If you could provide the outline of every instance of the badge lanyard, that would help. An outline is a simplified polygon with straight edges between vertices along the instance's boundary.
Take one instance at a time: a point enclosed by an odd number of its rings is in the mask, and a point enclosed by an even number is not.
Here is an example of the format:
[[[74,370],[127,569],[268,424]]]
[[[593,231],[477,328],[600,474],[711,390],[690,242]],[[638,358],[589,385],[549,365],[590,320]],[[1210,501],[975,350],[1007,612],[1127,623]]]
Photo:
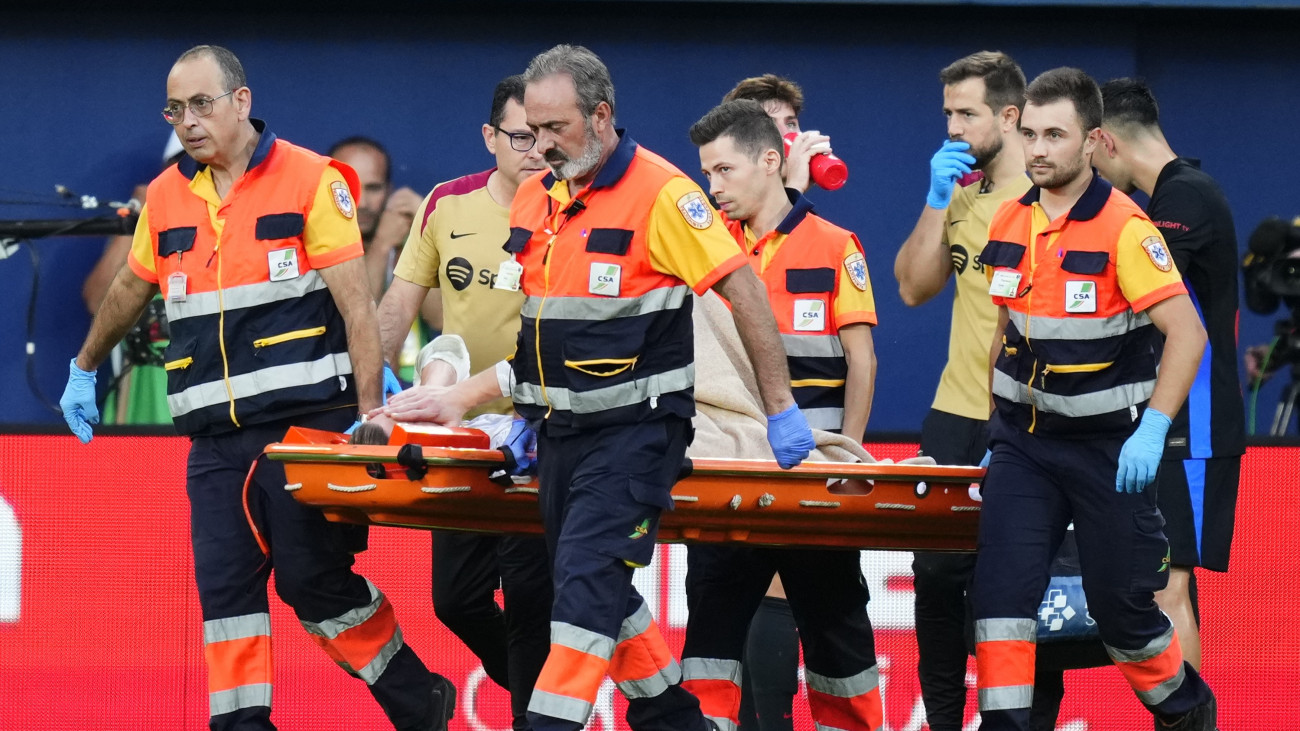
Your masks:
[[[587,208],[586,200],[590,200],[592,190],[589,186],[572,199],[569,204],[558,210],[548,211],[549,220],[544,230],[550,237],[547,243],[548,247],[554,244],[562,228],[576,215]],[[509,260],[504,261],[499,267],[495,289],[518,292],[524,268],[517,262],[517,254],[512,252]],[[553,207],[553,200],[548,196],[548,209]]]

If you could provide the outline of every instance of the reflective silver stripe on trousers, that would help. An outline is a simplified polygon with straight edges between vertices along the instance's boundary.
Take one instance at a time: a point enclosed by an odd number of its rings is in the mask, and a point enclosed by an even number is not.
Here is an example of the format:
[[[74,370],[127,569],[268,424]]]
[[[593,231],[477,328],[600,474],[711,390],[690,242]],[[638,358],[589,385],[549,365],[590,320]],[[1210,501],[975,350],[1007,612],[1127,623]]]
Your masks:
[[[365,666],[356,671],[357,675],[369,685],[374,685],[383,674],[391,660],[403,645],[403,637],[400,627],[395,627],[393,635],[372,660]]]
[[[545,400],[540,385],[529,383],[516,383],[512,396],[520,404],[549,405],[554,408],[575,413],[594,413],[620,407],[638,404],[650,398],[687,389],[694,385],[694,363],[688,366],[641,378],[614,386],[584,391],[573,391],[569,389],[549,386],[545,389]]]
[[[988,688],[982,688],[978,690],[979,711],[1017,710],[1031,707],[1033,695],[1033,685],[1028,685]]]
[[[1002,641],[1017,641],[1036,642],[1037,632],[1037,620],[1029,618],[993,618],[989,619],[975,620],[975,643]]]
[[[552,644],[560,645],[565,647],[608,660],[612,657],[615,647],[615,640],[600,634],[568,623],[553,620],[550,624],[550,640]]]
[[[1111,659],[1116,662],[1133,663],[1142,662],[1158,656],[1171,646],[1175,631],[1171,623],[1168,628],[1142,648],[1131,650],[1116,648],[1109,645],[1103,645]]]
[[[646,604],[643,600],[636,611],[623,619],[617,641],[621,643],[648,630],[653,622],[653,618]]]
[[[173,302],[164,297],[165,307],[169,322],[173,322],[188,318],[218,314],[222,310],[231,311],[274,302],[298,298],[327,286],[317,270],[314,269],[294,279],[276,282],[262,282],[221,289],[219,297],[217,291],[187,293],[185,302]]]
[[[593,707],[592,703],[569,697],[551,693],[537,689],[533,689],[528,706],[528,712],[568,721],[584,725],[590,716]]]
[[[257,683],[209,693],[209,710],[210,716],[217,716],[252,707],[263,707],[270,708],[272,700],[272,685],[268,683]]]
[[[697,680],[715,680],[728,682],[739,687],[742,682],[742,663],[737,660],[688,657],[682,659],[682,671],[684,680],[688,681]]]
[[[1142,702],[1150,706],[1154,706],[1164,701],[1182,685],[1186,676],[1186,669],[1185,664],[1180,664],[1177,671],[1173,677],[1146,691],[1140,691],[1135,689],[1135,693]]]
[[[210,644],[259,636],[270,636],[271,632],[270,617],[268,613],[255,613],[251,614],[204,621],[203,626],[205,644]]]
[[[1103,318],[1080,316],[1052,317],[1035,315],[1031,318],[1024,314],[1008,309],[1010,321],[1022,335],[1028,331],[1029,340],[1093,340],[1122,335],[1132,330],[1152,324],[1146,312],[1134,313],[1130,310],[1108,317]]]
[[[366,583],[370,593],[371,600],[368,604],[352,609],[337,617],[317,623],[305,621],[299,621],[305,630],[311,634],[323,637],[329,640],[333,640],[343,632],[358,626],[371,618],[382,604],[383,594],[366,578]]]
[[[843,678],[836,678],[820,675],[805,669],[805,676],[809,689],[827,695],[843,698],[855,698],[869,693],[877,688],[879,683],[878,667],[874,665],[854,675]]]
[[[811,428],[823,430],[840,430],[843,426],[844,410],[840,408],[828,408],[801,409]]]
[[[313,384],[353,372],[348,353],[337,353],[324,356],[318,360],[273,366],[230,377],[230,393],[227,392],[226,383],[222,380],[216,380],[188,387],[180,393],[167,395],[168,403],[173,417],[179,417],[201,408],[229,403],[231,392],[236,400],[270,392],[275,390]]]
[[[680,308],[691,295],[691,289],[684,284],[656,289],[636,297],[545,297],[530,296],[526,298],[520,313],[524,317],[536,319],[540,311],[543,320],[557,319],[597,321],[636,316]]]
[[[793,357],[844,357],[844,353],[842,343],[838,335],[798,335],[783,333],[781,335],[783,347],[787,355]]]
[[[1031,398],[1029,388],[1002,371],[994,369],[993,394],[1017,403],[1033,405],[1042,410],[1068,417],[1083,417],[1100,415],[1128,408],[1148,400],[1154,391],[1155,379],[1117,386],[1093,392],[1069,396],[1044,392],[1035,388]]]
[[[628,699],[642,699],[655,697],[663,693],[671,686],[681,681],[681,668],[674,659],[667,668],[648,677],[640,679],[620,681],[615,684]]]

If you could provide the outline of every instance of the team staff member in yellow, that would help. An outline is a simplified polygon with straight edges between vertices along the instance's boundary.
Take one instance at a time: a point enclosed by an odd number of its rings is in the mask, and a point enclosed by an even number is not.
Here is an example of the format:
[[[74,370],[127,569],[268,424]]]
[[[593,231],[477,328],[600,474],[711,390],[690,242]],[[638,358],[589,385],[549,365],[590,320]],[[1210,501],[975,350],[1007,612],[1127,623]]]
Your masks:
[[[1085,595],[1107,652],[1160,727],[1194,731],[1215,730],[1215,700],[1208,686],[1184,659],[1174,627],[1153,601],[1168,579],[1169,548],[1151,484],[1163,454],[1165,436],[1196,375],[1207,336],[1158,229],[1129,198],[1096,175],[1088,164],[1101,134],[1102,98],[1096,83],[1078,68],[1047,71],[1028,85],[1020,128],[1033,188],[1019,199],[1004,203],[994,215],[982,261],[991,271],[989,290],[1000,316],[990,355],[997,358],[991,377],[996,408],[990,424],[992,453],[984,486],[978,551],[972,595],[981,727],[990,731],[1028,731],[1034,680],[1036,616],[1048,579],[1049,564],[1070,522],[1074,523]]]
[[[701,167],[730,230],[766,287],[787,356],[795,400],[817,428],[844,432],[860,442],[870,408],[875,366],[871,334],[876,317],[864,254],[855,235],[813,214],[810,202],[782,183],[782,141],[776,126],[758,102],[738,99],[716,107],[690,128],[691,140],[700,147]],[[686,686],[699,697],[705,714],[725,731],[735,731],[739,724],[743,651],[750,622],[775,574],[780,574],[804,644],[810,707],[819,727],[877,729],[883,721],[872,629],[866,610],[868,597],[856,550],[797,550],[717,545],[690,546],[686,584],[690,612],[682,663]],[[766,728],[783,721],[766,717],[761,708],[757,718]]]
[[[555,599],[551,615],[551,650],[531,699],[528,716],[535,731],[570,731],[586,724],[606,673],[629,698],[628,720],[635,731],[701,731],[708,727],[696,699],[680,687],[681,674],[644,601],[631,585],[633,569],[651,562],[660,511],[673,508],[670,494],[691,437],[694,361],[691,293],[714,288],[732,304],[737,326],[756,371],[769,420],[769,442],[780,465],[797,465],[813,446],[812,434],[792,397],[780,337],[763,289],[699,188],[674,167],[614,128],[614,87],[604,63],[586,48],[560,45],[535,57],[525,73],[527,122],[552,173],[521,185],[512,206],[509,251],[517,257],[502,273],[521,283],[525,298],[518,349],[513,360],[515,407],[536,430],[543,521],[553,560]],[[486,371],[450,388],[393,400],[386,413],[455,424],[469,408],[502,393],[495,373]]]
[[[495,158],[497,167],[437,185],[422,202],[378,314],[384,351],[392,363],[426,295],[442,299],[443,334],[461,337],[469,353],[445,352],[421,356],[446,358],[452,365],[474,373],[493,366],[513,352],[519,329],[523,293],[493,286],[500,265],[511,258],[501,246],[509,236],[509,207],[521,182],[546,169],[525,121],[523,79],[512,75],[495,86],[488,122],[481,127],[486,148]],[[531,691],[548,653],[551,594],[549,560],[543,539],[433,531],[433,604],[438,617],[479,657],[489,678],[510,691],[515,729],[527,728],[525,714]],[[478,409],[478,413],[514,413],[509,397],[501,397]],[[504,612],[493,596],[499,582],[503,592]]]
[[[250,115],[252,95],[239,60],[225,48],[201,45],[180,56],[168,75],[166,117],[188,154],[150,184],[128,263],[116,276],[71,371],[62,403],[70,428],[88,443],[95,414],[92,372],[161,288],[173,337],[167,352],[168,401],[177,430],[191,438],[187,477],[196,579],[202,609],[211,729],[270,729],[272,666],[266,568],[275,570],[277,591],[313,638],[342,668],[364,680],[396,729],[445,730],[454,710],[455,690],[446,679],[430,673],[403,640],[390,603],[374,585],[352,571],[353,553],[364,548],[366,529],[328,522],[319,511],[298,504],[285,490],[285,471],[274,462],[256,463],[266,445],[281,438],[291,424],[339,432],[380,402],[381,365],[373,302],[366,287],[355,204],[358,178],[351,168],[279,139]]]
[[[1025,76],[1017,64],[1003,52],[982,51],[955,61],[940,72],[948,139],[932,157],[930,190],[920,217],[896,256],[894,270],[902,300],[909,306],[921,306],[942,292],[949,278],[956,276],[947,359],[931,410],[921,425],[921,451],[941,464],[978,465],[986,451],[989,409],[988,348],[998,318],[980,257],[988,240],[988,225],[1000,204],[1020,197],[1030,188],[1017,124],[1024,104]],[[967,656],[965,593],[975,562],[974,555],[917,551],[914,556],[915,616],[919,657],[918,672],[927,721],[933,731],[960,731],[964,726]],[[959,184],[972,171],[980,171],[978,179]]]

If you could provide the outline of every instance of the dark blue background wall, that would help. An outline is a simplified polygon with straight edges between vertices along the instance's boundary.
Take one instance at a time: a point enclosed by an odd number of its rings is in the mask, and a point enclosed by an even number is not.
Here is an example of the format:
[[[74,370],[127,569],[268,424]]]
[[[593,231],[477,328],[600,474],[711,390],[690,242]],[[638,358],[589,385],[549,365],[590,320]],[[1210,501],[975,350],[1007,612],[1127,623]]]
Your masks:
[[[960,55],[985,48],[1003,49],[1016,57],[1030,77],[1057,65],[1079,65],[1100,80],[1137,73],[1149,79],[1161,103],[1166,132],[1177,152],[1203,157],[1205,168],[1219,179],[1234,207],[1241,245],[1263,216],[1300,214],[1300,192],[1293,166],[1300,44],[1289,30],[1300,17],[1289,11],[1192,11],[1179,9],[821,6],[596,3],[483,5],[479,12],[387,6],[376,14],[314,6],[297,13],[269,14],[248,10],[220,16],[179,12],[101,15],[7,14],[0,26],[0,200],[15,200],[23,192],[50,193],[57,182],[104,199],[122,197],[153,172],[169,129],[160,117],[166,73],[177,54],[203,41],[228,45],[242,58],[254,93],[254,112],[285,138],[320,150],[342,136],[361,132],[384,141],[395,157],[395,182],[425,191],[436,182],[489,166],[479,133],[495,80],[522,70],[531,56],[556,42],[583,42],[605,58],[616,82],[619,121],[639,141],[694,173],[698,160],[685,130],[739,78],[771,70],[802,82],[808,100],[803,125],[828,131],[853,174],[839,193],[813,193],[821,213],[859,233],[866,247],[879,309],[876,343],[880,367],[872,431],[914,431],[929,405],[945,355],[950,295],[913,310],[901,305],[892,276],[892,257],[923,206],[930,155],[944,137],[937,70]],[[36,359],[41,392],[56,402],[66,380],[66,365],[90,323],[79,296],[81,281],[100,253],[102,239],[67,238],[36,243],[41,257]],[[0,422],[57,421],[26,386],[24,318],[34,273],[24,251],[0,263]],[[1242,346],[1271,338],[1272,318],[1242,313]],[[63,216],[67,209],[0,204],[0,219]],[[1279,388],[1275,383],[1260,396],[1261,410],[1270,414]]]

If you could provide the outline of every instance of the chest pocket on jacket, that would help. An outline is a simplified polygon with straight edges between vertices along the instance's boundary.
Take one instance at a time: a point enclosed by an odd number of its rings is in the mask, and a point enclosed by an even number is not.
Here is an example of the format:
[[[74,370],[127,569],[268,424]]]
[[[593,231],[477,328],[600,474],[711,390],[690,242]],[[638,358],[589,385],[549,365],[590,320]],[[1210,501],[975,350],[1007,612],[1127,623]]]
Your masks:
[[[508,239],[504,244],[502,248],[506,251],[512,253],[517,254],[523,251],[533,232],[527,228],[519,227],[514,227],[510,229],[510,235]]]
[[[287,239],[301,237],[305,228],[305,219],[302,213],[290,212],[264,215],[257,218],[255,230],[255,238],[262,241]]]
[[[989,241],[979,256],[980,263],[987,269],[1001,267],[1013,268],[1018,267],[1024,255],[1026,249],[1024,245],[1000,241]]]
[[[587,240],[586,248],[587,252],[622,256],[626,255],[633,237],[633,231],[621,229],[592,229]]]
[[[1102,274],[1109,261],[1109,254],[1103,251],[1099,252],[1087,251],[1069,251],[1064,254],[1060,266],[1063,271],[1075,274],[1090,275]]]
[[[836,273],[834,269],[822,267],[809,269],[790,269],[786,271],[786,291],[792,294],[819,293],[830,293],[834,291],[836,280]]]
[[[163,230],[158,233],[158,256],[165,257],[178,253],[189,251],[193,248],[197,233],[197,227],[179,227]]]

